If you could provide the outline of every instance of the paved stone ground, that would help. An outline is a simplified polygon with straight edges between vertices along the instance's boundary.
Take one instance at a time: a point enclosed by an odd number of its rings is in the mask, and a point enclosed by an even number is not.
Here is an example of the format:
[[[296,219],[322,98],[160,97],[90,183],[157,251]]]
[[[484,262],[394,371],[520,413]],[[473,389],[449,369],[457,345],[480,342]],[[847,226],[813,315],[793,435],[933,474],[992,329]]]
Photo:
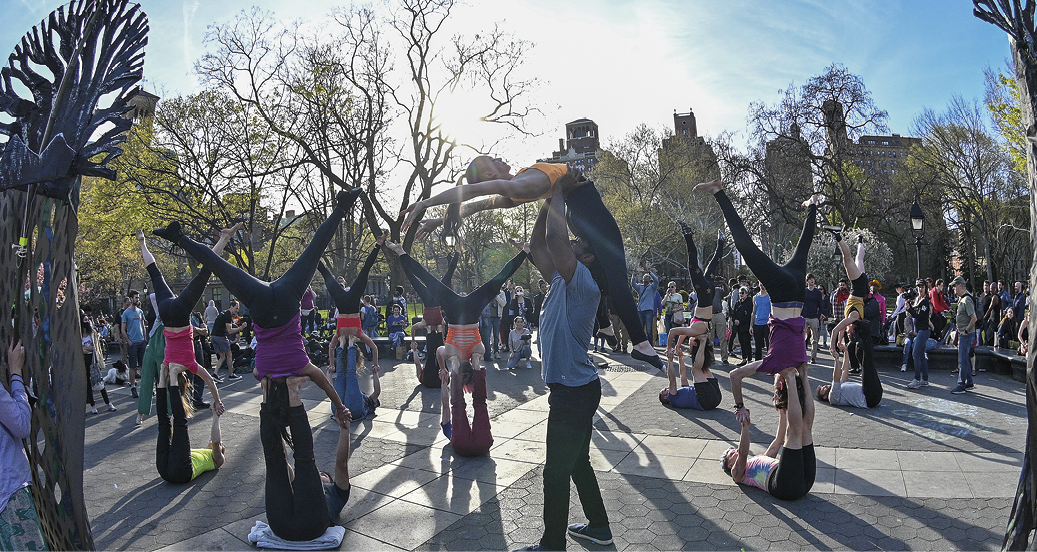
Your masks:
[[[718,457],[739,435],[731,411],[725,366],[715,370],[725,394],[721,409],[704,413],[663,408],[656,398],[666,379],[618,354],[603,375],[603,396],[591,454],[611,520],[616,543],[606,548],[574,541],[570,545],[593,549],[918,549],[997,550],[1014,497],[1026,429],[1023,384],[1004,377],[979,374],[976,393],[950,395],[953,376],[935,371],[930,388],[911,392],[899,370],[881,372],[885,393],[881,407],[867,411],[818,405],[814,434],[819,458],[818,480],[809,496],[792,503],[777,501],[757,490],[736,486],[720,471]],[[471,459],[457,457],[439,431],[440,393],[416,385],[413,365],[384,363],[382,405],[376,417],[353,425],[352,495],[338,522],[348,529],[341,550],[435,550],[508,549],[537,542],[542,530],[542,467],[547,414],[546,391],[536,361],[533,370],[491,367],[487,376],[495,445],[488,456]],[[109,390],[119,411],[87,417],[84,489],[97,548],[126,550],[247,549],[248,528],[264,517],[264,464],[258,436],[259,386],[251,377],[220,385],[228,411],[221,420],[229,463],[185,486],[162,482],[154,469],[155,418],[134,426],[135,406],[127,388]],[[308,386],[303,395],[313,428],[318,465],[331,470],[338,430],[328,419],[330,404],[317,387]],[[753,410],[753,452],[761,452],[770,441],[776,417],[769,405],[770,383],[756,378],[746,382],[746,404]],[[206,444],[211,411],[199,412],[189,423],[196,447]],[[810,372],[815,386],[832,373],[828,357]],[[573,491],[570,519],[577,523],[583,516]],[[369,374],[361,375],[361,386],[370,389]]]

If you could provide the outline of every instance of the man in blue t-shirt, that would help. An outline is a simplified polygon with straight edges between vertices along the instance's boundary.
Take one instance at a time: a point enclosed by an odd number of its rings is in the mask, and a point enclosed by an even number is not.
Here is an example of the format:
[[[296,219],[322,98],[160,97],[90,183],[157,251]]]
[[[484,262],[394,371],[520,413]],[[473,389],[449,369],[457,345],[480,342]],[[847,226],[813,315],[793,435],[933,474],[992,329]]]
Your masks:
[[[123,339],[127,349],[127,363],[131,385],[131,396],[137,399],[138,395],[136,384],[137,370],[141,368],[147,342],[143,311],[139,308],[140,302],[138,293],[135,300],[131,298],[130,306],[123,311],[121,326]]]
[[[542,374],[550,389],[546,443],[547,451],[544,472],[544,531],[541,542],[532,549],[565,550],[566,534],[602,545],[613,543],[608,518],[594,472],[588,460],[593,418],[601,399],[601,386],[596,367],[591,364],[587,352],[601,293],[587,265],[594,263],[594,254],[582,239],[570,242],[565,214],[566,208],[562,192],[566,186],[560,179],[551,198],[545,200],[533,230],[530,245],[531,256],[540,273],[551,277],[550,291],[546,295],[540,317],[540,331],[543,343]],[[570,479],[576,486],[588,523],[568,525]]]

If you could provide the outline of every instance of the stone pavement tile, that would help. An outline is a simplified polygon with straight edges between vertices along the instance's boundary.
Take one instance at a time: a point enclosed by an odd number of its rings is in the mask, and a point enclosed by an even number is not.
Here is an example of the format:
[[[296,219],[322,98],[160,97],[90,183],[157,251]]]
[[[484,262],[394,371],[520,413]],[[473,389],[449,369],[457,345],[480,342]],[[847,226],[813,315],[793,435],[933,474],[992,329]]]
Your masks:
[[[538,442],[546,442],[547,421],[545,420],[516,435],[515,439]]]
[[[399,466],[424,470],[439,474],[446,473],[470,461],[470,459],[456,454],[448,442],[425,447],[392,463]]]
[[[545,411],[516,408],[491,418],[491,424],[502,423],[524,424],[527,428],[546,420],[548,416],[545,403]]]
[[[974,453],[956,452],[954,454],[962,471],[967,473],[978,472],[1010,472],[1018,474],[1022,470],[1023,453],[1012,453],[1008,454],[1000,453]]]
[[[659,456],[652,454],[645,454],[644,450],[639,448],[631,453],[614,468],[615,472],[628,475],[676,480],[682,480],[696,460],[675,456]]]
[[[633,451],[637,454],[644,454],[650,456],[675,456],[685,458],[697,458],[704,448],[706,440],[648,435],[641,442],[638,447]]]
[[[593,446],[589,447],[589,456],[592,469],[604,472],[613,470],[619,463],[627,457],[630,453],[626,451],[608,450],[599,449]]]
[[[219,528],[188,539],[157,549],[161,552],[187,551],[200,550],[211,551],[232,550],[242,550],[252,546],[247,539],[247,530],[241,538],[224,528]]]
[[[955,453],[949,452],[913,451],[897,451],[900,464],[902,470],[920,471],[924,470],[932,472],[956,472],[960,473],[962,471],[958,464]],[[942,496],[940,495],[929,495],[932,496]]]
[[[389,464],[369,471],[359,476],[351,477],[351,484],[358,487],[397,498],[399,498],[436,478],[438,474],[428,471]]]
[[[836,493],[835,480],[837,470],[833,467],[821,467],[820,463],[816,470],[814,484],[810,492],[815,494],[820,493]]]
[[[497,496],[505,487],[483,482],[457,478],[446,474],[415,490],[403,496],[401,500],[455,513],[461,515],[466,515],[475,510],[488,500]]]
[[[875,450],[844,448],[837,448],[835,468],[844,469],[898,470],[901,468],[897,453],[893,450]]]
[[[387,409],[382,408],[376,411],[377,415],[372,420],[377,423],[387,423],[395,425],[397,429],[407,429],[421,427],[439,427],[440,415],[435,413],[429,413],[405,410]]]
[[[731,442],[720,440],[708,440],[705,444],[702,451],[698,455],[699,458],[710,459],[716,460],[718,465],[720,456],[728,449],[737,444],[736,442]]]
[[[451,472],[452,477],[480,481],[502,486],[509,486],[538,465],[525,462],[494,458],[490,456],[481,456],[473,459]]]
[[[964,476],[975,497],[980,498],[991,498],[1014,497],[1017,489],[1019,474],[1018,470],[1015,472],[989,472],[981,473],[977,472],[965,473]]]
[[[907,497],[969,498],[973,498],[973,493],[966,481],[966,476],[960,470],[955,472],[945,471],[938,472],[928,471],[903,471],[903,475],[906,486]]]
[[[400,442],[404,442],[405,440],[399,430],[391,424],[385,423],[377,423],[370,419],[357,422],[351,423],[351,432],[354,438],[362,438],[371,437],[396,441]]]
[[[354,531],[347,527],[341,544],[337,550],[361,550],[366,551],[370,550],[377,551],[396,551],[404,549]]]
[[[495,445],[490,452],[490,456],[500,459],[505,459],[536,464],[543,463],[546,459],[546,442],[542,441],[528,441],[519,439],[495,440]]]
[[[224,397],[221,393],[221,400],[223,400],[226,410],[225,414],[227,413],[252,416],[257,417],[259,416],[260,405],[262,404],[262,396],[246,397],[240,394]]]
[[[455,522],[463,516],[405,501],[399,500],[375,510],[353,521],[349,526],[350,530],[406,550],[413,549]]]
[[[690,482],[709,483],[723,485],[736,485],[732,478],[724,472],[720,465],[719,459],[719,455],[715,458],[711,458],[701,457],[697,459],[683,478],[683,481]]]
[[[860,469],[854,468],[850,469],[838,468],[835,475],[836,494],[855,494],[867,496],[897,496],[902,497],[906,495],[906,488],[902,472],[898,469],[893,470],[871,469]]]
[[[348,527],[350,522],[390,503],[398,499],[387,495],[367,490],[352,484],[351,487],[349,500],[337,518],[336,523]]]
[[[429,446],[441,442],[447,442],[445,435],[443,435],[441,426],[437,423],[435,427],[425,426],[427,427],[400,428],[394,424],[384,424],[379,422],[375,422],[376,425],[389,427],[397,429],[396,431],[382,435],[382,439],[423,446]]]
[[[632,450],[647,436],[646,434],[603,431],[593,431],[591,438],[591,446],[603,450],[625,451],[628,452]]]
[[[825,467],[836,468],[836,452],[838,449],[830,447],[818,447],[815,441],[815,454],[818,467]]]
[[[543,418],[535,422],[509,421],[495,421],[491,420],[491,433],[495,438],[509,439],[513,438],[521,433],[526,431],[543,420]],[[523,412],[531,412],[529,411],[520,411]]]
[[[535,399],[522,403],[514,408],[521,410],[530,410],[544,413],[546,418],[546,414],[549,410],[548,395],[544,395]]]

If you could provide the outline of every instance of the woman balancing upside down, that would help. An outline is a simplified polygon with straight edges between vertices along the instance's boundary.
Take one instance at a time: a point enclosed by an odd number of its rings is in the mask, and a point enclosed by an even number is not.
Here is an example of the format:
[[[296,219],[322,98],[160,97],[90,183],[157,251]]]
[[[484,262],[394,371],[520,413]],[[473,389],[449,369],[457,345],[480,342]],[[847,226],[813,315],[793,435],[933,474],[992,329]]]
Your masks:
[[[223,410],[221,404],[219,409],[214,408],[214,413],[209,444],[205,449],[191,449],[187,425],[190,409],[186,406],[188,393],[188,381],[183,364],[163,364],[159,375],[157,401],[159,434],[156,452],[156,468],[162,478],[168,482],[178,484],[187,483],[205,472],[220,468],[225,463],[225,446],[222,444],[219,417]],[[171,426],[167,408],[167,400],[173,414]]]
[[[881,402],[883,391],[874,361],[874,345],[871,334],[871,323],[865,318],[864,305],[870,292],[867,276],[864,270],[864,251],[863,236],[860,235],[856,257],[851,254],[849,246],[844,242],[840,231],[830,229],[839,247],[847,275],[851,282],[851,293],[846,302],[844,317],[832,331],[831,352],[836,364],[831,385],[823,385],[818,388],[818,398],[836,405],[846,405],[870,408],[878,406]],[[849,355],[844,344],[843,336],[851,324],[863,356],[862,361],[862,384],[847,383]],[[844,354],[842,376],[838,377],[840,372],[837,351],[837,347],[841,348]]]
[[[148,249],[143,231],[138,229],[137,236],[140,245],[144,264],[151,278],[158,315],[165,325],[163,332],[165,339],[164,356],[162,364],[179,371],[186,369],[203,380],[209,389],[214,401],[213,408],[217,416],[223,415],[224,407],[216,385],[208,371],[199,367],[195,354],[193,328],[190,319],[192,308],[199,301],[212,272],[203,265],[196,275],[184,288],[179,296],[174,295],[168,286],[158,268],[154,258]],[[218,241],[211,251],[217,256],[221,255],[225,247],[231,238],[243,225],[239,223],[233,227],[222,230]],[[166,415],[167,411],[163,409],[161,415]]]
[[[738,418],[742,426],[739,446],[726,451],[721,457],[722,467],[736,483],[758,488],[781,500],[796,500],[806,495],[812,487],[816,476],[816,459],[812,437],[814,409],[807,372],[807,363],[798,368],[790,367],[776,375],[774,404],[779,413],[779,422],[774,440],[763,455],[750,457],[749,450],[751,435],[748,409]]]
[[[345,407],[333,385],[324,373],[309,361],[301,334],[301,301],[323,253],[346,213],[350,210],[362,191],[358,188],[348,192],[342,191],[338,193],[331,217],[318,228],[311,241],[293,265],[279,278],[272,282],[264,282],[232,265],[201,244],[182,235],[179,222],[175,221],[165,228],[157,229],[154,233],[178,245],[218,276],[228,290],[248,307],[256,329],[257,348],[254,373],[258,379],[305,376],[318,385],[334,403],[339,424],[344,423]]]
[[[528,245],[521,244],[522,250],[493,278],[466,296],[460,296],[442,283],[406,253],[400,245],[387,241],[384,246],[398,255],[402,266],[408,276],[420,280],[436,304],[440,305],[444,316],[451,322],[445,344],[436,351],[439,362],[443,402],[442,427],[456,452],[464,456],[477,456],[487,453],[493,442],[486,403],[485,368],[477,360],[485,351],[478,328],[481,311],[498,293],[502,284],[514,274],[528,256]],[[462,387],[472,389],[475,412],[474,422],[469,426]],[[447,401],[448,393],[452,396],[453,404],[451,409]],[[452,412],[452,418],[448,418],[447,412]]]
[[[441,384],[440,371],[440,366],[437,360],[437,351],[444,343],[443,333],[445,324],[441,307],[437,301],[438,297],[428,291],[423,282],[409,271],[404,271],[412,286],[423,302],[422,321],[412,326],[412,337],[411,346],[413,359],[415,366],[417,379],[428,388],[440,388]],[[448,256],[447,263],[447,268],[441,281],[446,288],[451,288],[451,280],[459,259],[459,254],[455,253]],[[423,367],[417,351],[417,345],[413,338],[419,328],[426,328],[426,355]]]
[[[667,341],[667,355],[671,355],[672,344],[676,342],[676,336],[680,335],[689,336],[696,336],[708,334],[713,312],[713,303],[715,291],[714,282],[714,275],[723,256],[723,248],[725,240],[723,234],[718,233],[717,244],[713,257],[708,263],[704,274],[698,263],[698,250],[694,243],[692,231],[682,222],[678,221],[682,233],[686,241],[689,261],[688,265],[692,283],[698,299],[697,305],[690,325],[686,327],[674,327],[669,331]]]
[[[634,299],[628,291],[628,275],[622,237],[614,217],[604,204],[593,182],[583,177],[582,173],[563,164],[537,163],[512,175],[510,166],[496,158],[481,155],[471,162],[463,178],[469,182],[414,204],[402,213],[407,215],[402,228],[405,232],[429,206],[452,204],[445,219],[426,220],[418,234],[419,239],[425,237],[440,224],[444,225],[444,232],[453,232],[462,217],[485,209],[508,208],[525,203],[551,197],[557,188],[566,195],[569,228],[577,237],[587,240],[595,251],[604,273],[599,285],[603,294],[608,294],[614,312],[624,322],[634,346],[631,357],[664,370],[663,363],[642,328]],[[610,344],[614,344],[614,331],[609,324],[602,324],[602,333],[607,334]],[[460,206],[461,202],[484,196],[491,197]]]
[[[763,359],[732,370],[730,374],[732,393],[739,421],[748,415],[742,400],[741,380],[757,371],[774,375],[790,367],[805,366],[808,362],[805,341],[805,322],[801,315],[805,293],[804,285],[808,252],[815,229],[818,198],[814,195],[804,203],[807,212],[802,233],[792,258],[783,266],[778,265],[757,247],[731,202],[724,192],[721,180],[700,184],[694,189],[706,191],[713,194],[723,213],[735,244],[749,268],[771,294],[772,310],[769,320],[770,342],[768,351]]]
[[[329,342],[329,359],[335,359],[328,367],[329,373],[336,374],[335,385],[338,394],[344,401],[346,390],[345,377],[338,377],[346,375],[344,353],[349,344],[349,337],[357,337],[366,344],[372,352],[373,369],[378,369],[378,350],[371,338],[361,330],[360,303],[366,289],[370,270],[377,259],[380,248],[387,236],[387,232],[376,239],[376,245],[372,250],[349,288],[343,288],[324,264],[320,261],[316,267],[323,277],[329,294],[332,298],[338,311],[335,338]],[[353,418],[362,418],[357,412]]]

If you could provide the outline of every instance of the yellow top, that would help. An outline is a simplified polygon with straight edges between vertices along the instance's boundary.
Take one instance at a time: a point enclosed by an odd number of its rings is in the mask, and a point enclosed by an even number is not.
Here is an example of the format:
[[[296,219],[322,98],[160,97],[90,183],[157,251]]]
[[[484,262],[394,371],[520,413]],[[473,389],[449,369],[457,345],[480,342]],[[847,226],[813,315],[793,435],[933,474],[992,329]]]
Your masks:
[[[518,201],[523,202],[534,201],[547,198],[552,197],[554,186],[558,179],[568,173],[569,167],[565,164],[536,163],[531,166],[520,170],[516,175],[517,176],[529,169],[536,169],[544,173],[549,179],[551,183],[551,188],[544,194],[536,198],[531,199],[519,198],[512,198]]]
[[[213,451],[207,447],[203,449],[191,449],[190,453],[193,470],[192,476],[192,480],[202,473],[216,469],[213,456]]]
[[[848,317],[855,309],[857,311],[861,320],[865,320],[864,307],[864,302],[862,298],[851,295],[846,300],[844,312],[844,317]]]

